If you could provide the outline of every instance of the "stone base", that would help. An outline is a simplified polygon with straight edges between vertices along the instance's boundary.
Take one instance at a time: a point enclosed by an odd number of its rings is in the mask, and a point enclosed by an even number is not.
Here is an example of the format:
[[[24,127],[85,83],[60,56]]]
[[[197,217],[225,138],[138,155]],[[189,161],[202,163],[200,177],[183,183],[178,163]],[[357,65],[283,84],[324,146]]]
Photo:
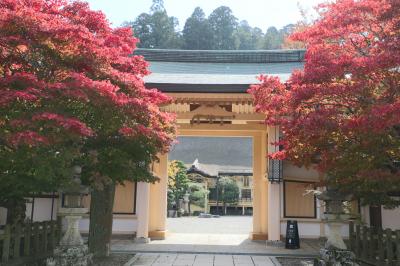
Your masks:
[[[145,244],[150,243],[150,238],[142,237],[138,237],[140,238],[135,238],[134,241],[135,243],[140,244]]]
[[[314,265],[319,266],[359,266],[359,264],[355,261],[355,257],[354,253],[348,250],[336,249],[325,249],[325,248],[320,250],[320,257],[315,261]]]
[[[268,240],[268,235],[265,233],[256,233],[252,232],[251,234],[250,232],[250,236],[251,240],[256,240],[254,241],[261,240]]]
[[[167,235],[167,231],[165,230],[163,231],[150,231],[148,234],[150,239],[153,240],[162,240],[166,239]]]
[[[92,254],[89,254],[88,245],[81,245],[79,246],[63,246],[57,247],[54,251],[54,257],[47,259],[46,265],[49,266],[87,266],[92,264]]]

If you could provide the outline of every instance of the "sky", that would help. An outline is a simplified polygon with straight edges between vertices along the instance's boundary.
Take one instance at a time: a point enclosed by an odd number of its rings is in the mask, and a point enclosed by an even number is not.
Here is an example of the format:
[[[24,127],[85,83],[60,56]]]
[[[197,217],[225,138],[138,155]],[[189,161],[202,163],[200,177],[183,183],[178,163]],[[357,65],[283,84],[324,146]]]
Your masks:
[[[325,0],[164,0],[164,4],[169,16],[176,16],[179,20],[179,28],[182,29],[186,20],[192,13],[195,7],[200,6],[204,11],[207,16],[216,8],[222,5],[229,6],[232,10],[234,15],[240,20],[247,20],[251,26],[261,28],[264,32],[269,26],[274,26],[279,29],[288,24],[295,23],[301,19],[301,17],[298,5],[303,9],[309,11],[310,16],[314,13],[312,8]],[[144,12],[148,12],[153,0],[86,0],[92,9],[103,11],[114,27],[119,26],[126,21],[133,21],[140,14]]]

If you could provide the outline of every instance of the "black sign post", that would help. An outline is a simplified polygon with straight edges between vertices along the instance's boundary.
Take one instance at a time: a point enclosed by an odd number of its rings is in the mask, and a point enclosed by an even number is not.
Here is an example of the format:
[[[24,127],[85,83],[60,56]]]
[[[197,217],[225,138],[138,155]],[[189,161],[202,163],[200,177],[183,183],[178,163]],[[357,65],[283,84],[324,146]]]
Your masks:
[[[299,249],[300,247],[300,242],[299,237],[298,226],[297,221],[292,220],[288,220],[290,221],[287,221],[286,238],[286,242],[285,245],[286,249]]]

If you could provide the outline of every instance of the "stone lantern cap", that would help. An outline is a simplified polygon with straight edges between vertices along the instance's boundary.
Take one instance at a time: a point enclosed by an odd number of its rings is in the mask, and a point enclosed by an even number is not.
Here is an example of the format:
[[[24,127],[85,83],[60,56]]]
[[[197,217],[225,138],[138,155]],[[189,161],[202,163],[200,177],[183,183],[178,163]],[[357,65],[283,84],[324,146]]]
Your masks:
[[[325,218],[324,219],[331,222],[347,220],[350,216],[350,214],[346,213],[344,207],[344,201],[351,201],[353,198],[351,194],[342,192],[337,189],[328,188],[328,189],[317,196],[318,199],[323,200],[326,204],[326,210],[324,214]]]
[[[89,194],[89,189],[88,187],[81,184],[81,182],[80,175],[82,170],[80,166],[74,166],[72,169],[72,173],[71,180],[68,185],[65,186],[60,192],[64,194],[65,198],[65,206],[61,209],[65,208],[69,209],[70,208],[83,208],[82,203],[82,199],[84,196]]]
[[[317,196],[318,199],[325,201],[343,201],[341,202],[347,201],[351,201],[353,197],[351,194],[342,192],[337,189],[326,189],[328,190],[324,191],[318,195]]]

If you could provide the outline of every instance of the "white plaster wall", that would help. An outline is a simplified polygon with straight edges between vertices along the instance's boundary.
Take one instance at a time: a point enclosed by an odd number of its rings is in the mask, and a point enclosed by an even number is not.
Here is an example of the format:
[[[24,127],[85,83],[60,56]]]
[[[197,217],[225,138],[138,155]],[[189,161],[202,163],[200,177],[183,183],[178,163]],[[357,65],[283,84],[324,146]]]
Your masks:
[[[317,216],[315,220],[310,219],[310,220],[303,222],[298,218],[299,236],[302,238],[318,238],[324,235],[324,232],[321,232],[321,225],[320,218],[324,208],[321,203],[317,198],[316,203],[316,209]],[[287,161],[283,161],[283,175],[284,179],[290,180],[309,181],[317,181],[319,177],[318,172],[312,169],[307,169],[303,167],[297,167]],[[281,218],[284,219],[284,201],[283,184],[281,184],[280,192],[281,198],[280,204],[281,206]],[[286,221],[281,221],[281,235],[285,237],[286,235]],[[291,219],[296,221],[296,218]]]
[[[0,226],[3,225],[7,224],[6,223],[7,213],[7,209],[2,207],[0,207]]]
[[[51,198],[35,198],[33,221],[47,221],[51,220],[52,200]],[[5,225],[7,216],[7,211],[4,207],[0,207],[0,225]],[[25,214],[28,219],[31,219],[32,207],[31,199],[28,199],[29,202],[26,203],[26,210]],[[58,199],[54,199],[53,218],[54,221],[57,217],[57,211]]]
[[[383,229],[387,229],[388,228],[394,230],[400,230],[400,207],[393,209],[386,209],[382,207],[381,211],[382,219],[382,225]],[[368,226],[370,225],[369,206],[363,206],[362,205],[361,210],[362,221]]]
[[[113,223],[113,234],[134,234],[137,230],[137,221],[136,217],[131,217],[133,218],[114,218]],[[80,222],[80,231],[83,233],[88,233],[89,231],[89,227],[90,219],[86,218],[87,219],[82,219]],[[65,229],[65,222],[63,222],[63,225]]]
[[[301,238],[319,238],[320,236],[320,223],[318,222],[308,222],[306,223],[302,222],[298,222],[299,236]],[[286,235],[286,230],[287,222],[285,221],[286,222],[281,222],[281,235],[285,237]]]
[[[122,234],[132,234],[136,232],[137,230],[137,219],[115,219],[113,223],[113,233]]]
[[[47,221],[51,219],[52,199],[50,198],[35,198],[34,209],[33,221]],[[132,234],[136,232],[137,228],[137,217],[116,217],[113,221],[113,234]],[[89,229],[89,218],[81,219],[80,225],[80,229],[82,233],[88,233]],[[54,198],[53,220],[57,220],[57,214],[59,206],[58,198]],[[5,225],[6,213],[6,209],[0,207],[0,226],[3,222]],[[32,203],[26,203],[26,214],[27,218],[31,218],[32,207]],[[66,229],[66,223],[63,219],[63,228]]]
[[[382,208],[382,226],[384,229],[389,228],[393,230],[400,230],[400,207],[393,209],[388,209]]]
[[[53,217],[51,217],[52,209],[52,199],[50,198],[35,198],[33,214],[33,220],[34,222],[39,221],[48,221],[52,219],[55,220],[57,217],[57,213],[58,199],[54,199],[53,216]],[[31,217],[32,207],[32,203],[27,203],[26,206],[26,217],[30,219]]]
[[[298,224],[299,230],[299,234],[300,238],[318,238],[322,236],[323,236],[323,232],[321,232],[321,222],[317,221],[313,222],[303,222],[299,221]],[[343,224],[341,232],[343,237],[346,238],[348,237],[349,229],[347,224]],[[281,234],[284,238],[286,235],[286,227],[287,225],[286,220],[285,222],[281,222]],[[322,226],[326,227],[325,228],[325,235],[329,234],[329,229],[327,225],[326,224]]]
[[[308,169],[304,167],[298,167],[287,161],[283,161],[283,177],[286,179],[300,179],[305,181],[310,180],[316,181],[319,177],[319,175],[317,171],[313,169]]]

